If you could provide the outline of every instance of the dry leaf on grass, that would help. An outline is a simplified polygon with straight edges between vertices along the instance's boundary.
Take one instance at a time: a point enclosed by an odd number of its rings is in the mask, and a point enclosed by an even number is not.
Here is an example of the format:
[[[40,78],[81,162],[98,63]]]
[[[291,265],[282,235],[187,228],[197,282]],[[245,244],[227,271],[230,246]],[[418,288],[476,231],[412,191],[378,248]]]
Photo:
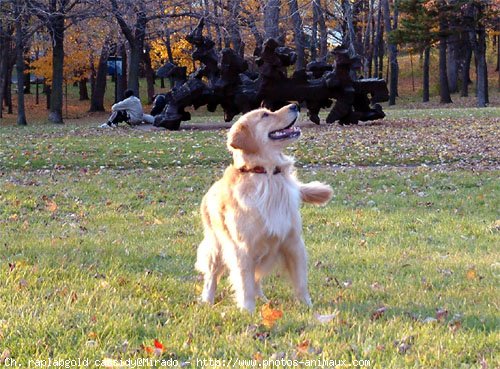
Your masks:
[[[262,323],[265,327],[272,328],[275,324],[278,319],[282,318],[283,314],[284,313],[280,310],[271,308],[271,303],[266,303],[261,307],[261,311]]]
[[[382,317],[387,310],[388,308],[384,306],[381,307],[372,312],[371,316],[371,320],[376,320]]]
[[[331,314],[322,315],[317,313],[314,314],[314,318],[319,322],[323,324],[329,323],[330,322],[339,315],[338,309]]]

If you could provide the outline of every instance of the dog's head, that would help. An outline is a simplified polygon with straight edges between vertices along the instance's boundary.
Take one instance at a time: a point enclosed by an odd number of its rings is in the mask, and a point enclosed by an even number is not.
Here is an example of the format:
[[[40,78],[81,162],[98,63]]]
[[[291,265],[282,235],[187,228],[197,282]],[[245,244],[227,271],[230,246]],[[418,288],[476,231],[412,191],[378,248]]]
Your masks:
[[[274,112],[263,108],[251,111],[243,115],[231,128],[229,132],[227,144],[230,151],[234,153],[239,150],[242,154],[252,154],[263,155],[267,152],[271,153],[280,152],[286,146],[300,137],[301,132],[300,128],[294,125],[299,115],[299,110],[298,106],[294,104],[290,104]]]

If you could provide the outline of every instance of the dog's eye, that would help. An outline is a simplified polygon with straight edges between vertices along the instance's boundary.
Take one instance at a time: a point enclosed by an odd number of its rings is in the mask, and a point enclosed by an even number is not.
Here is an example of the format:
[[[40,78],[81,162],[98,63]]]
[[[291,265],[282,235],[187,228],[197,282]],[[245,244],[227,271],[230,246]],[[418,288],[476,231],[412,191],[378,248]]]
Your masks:
[[[263,113],[261,118],[265,118],[269,116],[269,113],[265,112]]]

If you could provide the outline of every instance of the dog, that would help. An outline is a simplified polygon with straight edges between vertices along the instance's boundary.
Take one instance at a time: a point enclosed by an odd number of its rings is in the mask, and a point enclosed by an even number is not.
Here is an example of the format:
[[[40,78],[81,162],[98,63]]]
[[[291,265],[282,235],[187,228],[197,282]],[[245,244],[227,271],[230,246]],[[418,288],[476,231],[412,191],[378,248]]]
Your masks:
[[[293,159],[283,153],[283,149],[301,136],[301,129],[295,125],[299,115],[298,105],[290,104],[274,112],[263,108],[246,113],[232,126],[228,133],[227,146],[233,157],[233,164],[226,168],[223,177],[212,186],[203,198],[201,206],[201,213],[204,229],[204,238],[197,250],[196,269],[203,274],[204,284],[200,300],[213,305],[217,284],[222,274],[227,270],[235,295],[237,306],[243,310],[254,311],[257,296],[267,302],[261,287],[261,279],[272,271],[274,266],[281,263],[289,276],[297,298],[309,306],[313,306],[307,286],[307,256],[302,234],[299,208],[301,201],[318,205],[325,205],[332,197],[332,187],[315,181],[304,185],[296,178]]]

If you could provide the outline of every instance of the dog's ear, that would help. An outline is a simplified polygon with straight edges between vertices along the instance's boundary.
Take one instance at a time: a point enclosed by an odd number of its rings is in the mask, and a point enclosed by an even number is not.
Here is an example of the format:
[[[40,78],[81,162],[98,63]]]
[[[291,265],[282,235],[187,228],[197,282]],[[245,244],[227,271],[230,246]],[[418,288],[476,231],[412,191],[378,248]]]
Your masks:
[[[240,125],[230,132],[228,138],[228,146],[229,148],[241,150],[246,153],[254,153],[258,152],[258,145],[256,141],[249,128],[245,125]]]

